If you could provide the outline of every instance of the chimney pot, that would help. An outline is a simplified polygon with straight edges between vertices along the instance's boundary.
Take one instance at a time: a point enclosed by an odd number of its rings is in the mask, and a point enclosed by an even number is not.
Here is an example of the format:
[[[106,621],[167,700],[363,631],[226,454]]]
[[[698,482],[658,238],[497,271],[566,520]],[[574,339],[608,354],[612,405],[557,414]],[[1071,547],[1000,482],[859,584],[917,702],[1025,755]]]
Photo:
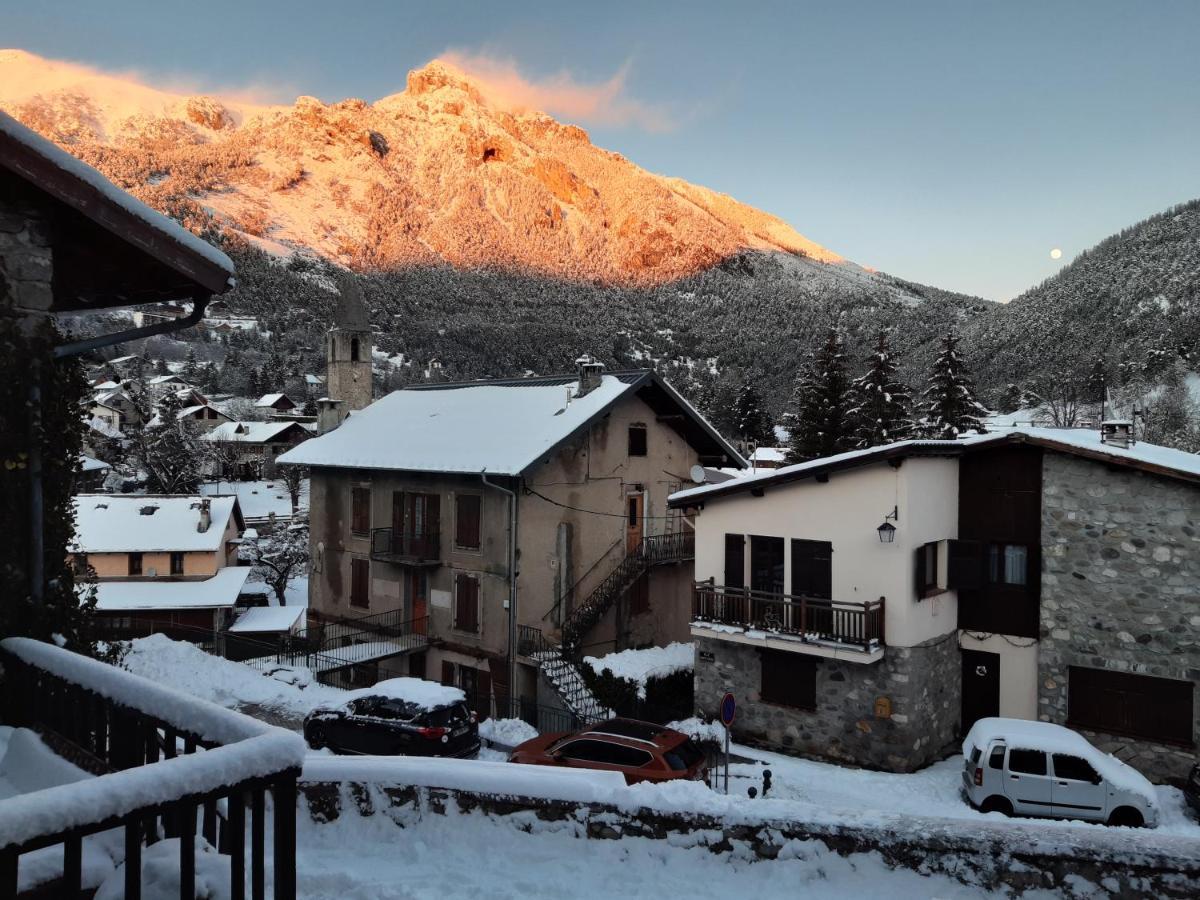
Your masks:
[[[1101,425],[1101,438],[1103,443],[1117,448],[1126,449],[1133,443],[1133,424],[1131,420],[1114,420],[1105,420]]]
[[[199,521],[197,529],[198,533],[205,533],[211,525],[211,501],[208,497],[201,500]]]
[[[576,397],[582,397],[599,387],[602,381],[605,365],[588,354],[584,354],[576,360],[576,364],[579,381],[579,385]]]

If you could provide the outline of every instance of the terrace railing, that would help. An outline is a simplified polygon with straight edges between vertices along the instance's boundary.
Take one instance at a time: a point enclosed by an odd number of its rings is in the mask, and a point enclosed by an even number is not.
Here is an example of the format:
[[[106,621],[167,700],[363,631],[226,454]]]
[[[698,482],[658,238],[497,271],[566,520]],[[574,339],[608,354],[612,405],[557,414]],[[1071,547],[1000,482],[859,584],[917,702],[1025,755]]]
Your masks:
[[[850,645],[869,651],[884,645],[884,597],[874,601],[845,601],[757,591],[739,587],[729,587],[708,582],[694,584],[692,621],[708,622],[797,637],[804,641]]]
[[[0,640],[0,660],[4,668],[5,722],[38,730],[103,774],[75,783],[47,788],[0,801],[0,898],[17,895],[22,854],[61,845],[64,863],[60,882],[51,888],[55,896],[78,896],[82,886],[82,842],[85,837],[121,827],[125,833],[124,896],[130,900],[141,898],[141,848],[164,837],[178,837],[181,896],[194,897],[196,831],[230,859],[230,894],[236,899],[246,897],[247,811],[249,807],[250,897],[264,898],[266,881],[266,794],[272,797],[274,898],[290,900],[296,896],[296,782],[307,750],[300,736],[165,687],[147,679],[51,645],[24,638]]]
[[[409,565],[436,565],[440,563],[440,534],[436,532],[413,533],[388,527],[372,529],[371,534],[371,558],[378,561]]]

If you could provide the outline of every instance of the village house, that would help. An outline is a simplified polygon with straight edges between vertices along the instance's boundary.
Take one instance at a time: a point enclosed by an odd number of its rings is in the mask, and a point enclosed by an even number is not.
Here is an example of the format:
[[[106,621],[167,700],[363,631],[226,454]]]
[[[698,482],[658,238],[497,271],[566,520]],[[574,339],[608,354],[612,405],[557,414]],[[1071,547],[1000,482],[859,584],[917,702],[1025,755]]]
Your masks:
[[[298,406],[286,393],[270,393],[262,396],[254,404],[255,408],[262,410],[272,410],[276,412],[286,412],[291,410],[295,410]]]
[[[144,634],[151,630],[188,640],[197,640],[197,629],[213,635],[231,623],[250,568],[237,566],[237,550],[244,524],[236,498],[228,496],[80,494],[74,500],[76,535],[69,549],[71,564],[80,576],[95,575],[98,623],[114,632]]]
[[[998,715],[1066,724],[1158,780],[1184,778],[1194,762],[1200,657],[1200,456],[1130,441],[1128,423],[1108,423],[1106,437],[1091,431],[1019,428],[953,441],[905,441],[681,491],[670,499],[672,508],[695,512],[696,558],[691,630],[697,646],[696,692],[699,709],[714,712],[726,690],[740,702],[734,735],[765,746],[897,771],[912,770],[934,760],[979,718]]]
[[[394,392],[350,416],[340,426],[284,455],[279,463],[311,466],[311,539],[310,618],[316,622],[370,616],[398,609],[430,638],[408,661],[407,672],[463,686],[486,709],[493,692],[499,705],[512,694],[530,706],[553,691],[539,676],[539,664],[568,655],[686,639],[690,567],[678,564],[691,556],[691,534],[683,517],[668,510],[666,501],[702,464],[745,466],[743,459],[665,382],[650,370],[602,374],[603,367],[585,358],[574,375],[415,386]]]
[[[301,423],[294,421],[251,422],[247,421],[224,421],[202,436],[202,440],[213,444],[227,457],[211,475],[242,480],[270,479],[276,476],[276,460],[281,454],[312,437],[312,432]]]

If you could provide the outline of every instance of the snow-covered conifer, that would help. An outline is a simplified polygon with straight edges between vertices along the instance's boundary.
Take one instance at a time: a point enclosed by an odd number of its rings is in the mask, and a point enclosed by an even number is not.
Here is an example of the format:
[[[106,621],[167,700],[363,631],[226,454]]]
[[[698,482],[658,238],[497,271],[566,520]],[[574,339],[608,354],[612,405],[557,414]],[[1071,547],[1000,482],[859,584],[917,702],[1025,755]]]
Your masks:
[[[890,349],[887,332],[880,331],[875,350],[868,359],[868,371],[853,383],[854,406],[851,411],[856,446],[862,448],[877,446],[904,439],[910,435],[913,427],[910,415],[911,399],[909,388],[896,378],[898,367],[896,360]]]
[[[809,364],[798,377],[788,411],[782,423],[789,433],[788,462],[794,463],[837,454],[854,448],[850,417],[852,405],[851,384],[846,368],[841,334],[835,329],[830,329],[824,344],[811,356]]]
[[[976,400],[973,383],[957,351],[958,338],[951,332],[942,339],[942,350],[935,361],[924,393],[925,413],[920,425],[921,431],[929,438],[952,440],[969,431],[985,432],[983,418],[988,411]]]

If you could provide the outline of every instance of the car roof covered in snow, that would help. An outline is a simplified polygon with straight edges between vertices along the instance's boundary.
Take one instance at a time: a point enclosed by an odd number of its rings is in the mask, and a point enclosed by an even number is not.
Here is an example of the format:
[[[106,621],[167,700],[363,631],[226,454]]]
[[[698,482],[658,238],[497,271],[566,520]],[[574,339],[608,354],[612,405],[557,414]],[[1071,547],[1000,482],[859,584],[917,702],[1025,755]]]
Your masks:
[[[281,463],[345,468],[519,475],[554,452],[563,443],[604,416],[620,399],[637,396],[663,418],[704,456],[722,456],[738,466],[746,466],[743,459],[690,404],[653,372],[638,370],[604,375],[599,385],[580,397],[578,377],[571,375],[419,386],[395,391],[350,416],[338,428],[285,453],[277,461]]]
[[[231,516],[235,517],[236,527],[240,530],[245,526],[235,496],[91,494],[79,494],[74,499],[75,536],[69,548],[71,552],[96,553],[126,552],[216,551],[222,547],[225,532]],[[211,523],[205,531],[199,531],[202,503],[210,500]]]
[[[956,440],[908,440],[830,456],[776,469],[762,470],[731,481],[685,489],[671,495],[668,504],[676,509],[717,497],[810,478],[836,471],[856,468],[876,462],[919,456],[959,456],[980,448],[1022,443],[1194,483],[1200,484],[1200,455],[1138,441],[1126,448],[1103,442],[1098,432],[1088,429],[1063,429],[1016,426],[962,437]]]
[[[369,697],[381,697],[402,702],[419,710],[427,711],[465,701],[466,695],[462,689],[414,677],[400,677],[381,681],[373,686],[348,692],[346,696],[347,700]]]

